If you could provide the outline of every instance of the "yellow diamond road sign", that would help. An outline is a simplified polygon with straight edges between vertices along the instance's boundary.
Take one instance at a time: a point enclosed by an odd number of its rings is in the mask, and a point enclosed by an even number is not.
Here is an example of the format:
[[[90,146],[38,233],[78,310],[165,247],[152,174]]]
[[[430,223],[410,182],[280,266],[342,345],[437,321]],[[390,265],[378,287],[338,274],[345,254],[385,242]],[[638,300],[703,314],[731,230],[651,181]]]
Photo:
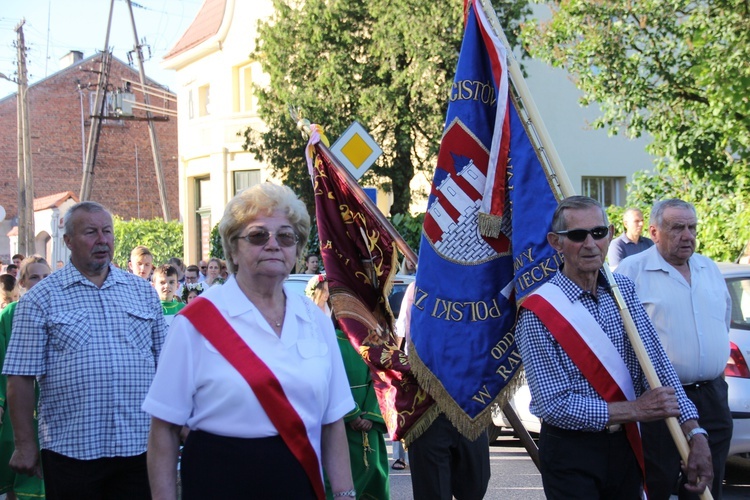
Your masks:
[[[382,150],[360,123],[354,121],[347,129],[336,141],[329,150],[336,156],[352,175],[358,181],[382,153]]]

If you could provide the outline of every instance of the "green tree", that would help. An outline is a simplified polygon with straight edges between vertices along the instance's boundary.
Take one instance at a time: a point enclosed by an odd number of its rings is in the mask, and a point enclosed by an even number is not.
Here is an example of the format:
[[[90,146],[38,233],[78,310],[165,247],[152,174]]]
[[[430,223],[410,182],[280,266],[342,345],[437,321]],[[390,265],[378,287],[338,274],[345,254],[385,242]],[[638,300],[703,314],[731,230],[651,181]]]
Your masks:
[[[219,231],[219,224],[217,223],[212,229],[210,236],[210,246],[209,257],[214,258],[225,259],[223,246],[221,238]]]
[[[260,24],[257,50],[250,57],[259,61],[271,78],[268,86],[257,89],[260,115],[268,129],[244,131],[246,149],[268,165],[312,207],[312,190],[303,154],[305,142],[289,116],[289,104],[301,108],[304,117],[323,125],[329,138],[336,139],[354,119],[363,124],[383,148],[384,154],[366,174],[362,182],[378,185],[395,196],[391,214],[407,213],[412,198],[409,183],[416,172],[432,173],[442,131],[449,90],[454,74],[463,31],[461,1],[385,0],[308,0],[304,1],[274,0],[275,13],[271,19]],[[508,37],[513,45],[520,17],[528,13],[527,0],[495,0],[495,4]]]
[[[745,0],[608,0],[567,0],[551,2],[553,16],[548,22],[525,23],[522,36],[531,54],[568,71],[583,94],[582,105],[598,102],[603,114],[593,125],[616,133],[623,129],[633,137],[648,132],[654,139],[649,148],[662,165],[670,164],[690,172],[684,177],[692,182],[712,181],[727,182],[739,175],[746,176],[750,151],[750,101],[747,90],[750,85],[750,8]]]
[[[413,217],[409,212],[396,214],[390,218],[390,222],[414,252],[418,254],[420,246],[422,230],[425,215],[424,211]]]
[[[699,243],[698,251],[703,254],[717,261],[735,261],[744,249],[746,242],[750,241],[750,197],[748,193],[748,181],[745,175],[728,181],[718,181],[709,179],[693,171],[681,169],[674,165],[668,166],[663,165],[656,168],[656,173],[641,172],[637,173],[628,188],[628,205],[641,207],[647,219],[653,203],[661,199],[676,197],[691,203],[695,206],[699,222],[697,238]]]
[[[152,220],[134,219],[125,222],[119,216],[113,216],[115,243],[115,248],[113,260],[121,269],[126,269],[132,249],[136,246],[143,245],[149,248],[153,255],[155,265],[165,264],[172,257],[183,258],[183,226],[181,222],[175,221],[166,222],[162,219],[157,218]]]

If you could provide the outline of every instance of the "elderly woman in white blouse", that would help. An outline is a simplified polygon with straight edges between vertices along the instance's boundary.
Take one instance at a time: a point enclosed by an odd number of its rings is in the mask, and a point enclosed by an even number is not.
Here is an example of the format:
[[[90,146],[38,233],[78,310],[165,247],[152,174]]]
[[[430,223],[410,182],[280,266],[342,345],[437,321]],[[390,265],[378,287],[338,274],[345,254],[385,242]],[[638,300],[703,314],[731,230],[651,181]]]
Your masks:
[[[227,204],[219,229],[231,276],[224,286],[212,287],[191,302],[173,322],[159,361],[157,372],[142,409],[153,416],[148,451],[149,474],[153,498],[176,499],[176,476],[180,429],[186,425],[190,430],[183,450],[180,470],[183,499],[228,498],[322,498],[322,469],[326,470],[335,498],[356,497],[350,471],[347,442],[342,417],[354,407],[332,323],[310,300],[284,288],[284,283],[306,243],[310,221],[304,205],[288,187],[264,183],[241,192]]]

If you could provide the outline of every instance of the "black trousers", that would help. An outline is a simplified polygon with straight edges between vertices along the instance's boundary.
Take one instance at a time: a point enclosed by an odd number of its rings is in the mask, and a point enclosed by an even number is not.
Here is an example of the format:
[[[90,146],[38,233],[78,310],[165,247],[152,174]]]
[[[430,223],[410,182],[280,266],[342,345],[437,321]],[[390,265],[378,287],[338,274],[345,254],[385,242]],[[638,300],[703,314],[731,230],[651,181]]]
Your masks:
[[[473,442],[461,435],[444,414],[440,414],[427,430],[410,445],[408,452],[411,472],[413,495],[415,500],[451,500],[454,496],[458,500],[481,500],[486,492],[490,476],[488,437],[485,433]]]
[[[624,430],[612,433],[566,430],[542,423],[540,434],[539,449],[542,480],[546,498],[551,500],[558,499],[564,500],[577,499],[635,500],[640,498],[642,487],[642,475],[636,459]]]
[[[708,433],[714,472],[714,479],[711,492],[715,500],[722,499],[722,484],[733,428],[733,424],[728,404],[728,386],[722,376],[705,384],[684,386],[687,397],[696,405],[699,415],[699,423]],[[646,478],[650,500],[667,500],[672,493],[677,491],[677,485],[683,482],[680,478],[680,456],[664,421],[641,424],[646,468]],[[678,495],[680,499],[699,499],[697,495],[690,494],[680,487]]]
[[[251,499],[255,500],[276,499],[314,500],[316,496],[311,483],[301,464],[294,456],[280,436],[250,439],[220,436],[202,431],[190,431],[183,449],[180,474],[182,485],[182,500],[224,499],[222,500]]]
[[[142,499],[147,500],[151,498],[145,453],[130,457],[107,457],[90,460],[79,460],[48,450],[41,450],[41,456],[46,496],[47,500],[123,500]]]

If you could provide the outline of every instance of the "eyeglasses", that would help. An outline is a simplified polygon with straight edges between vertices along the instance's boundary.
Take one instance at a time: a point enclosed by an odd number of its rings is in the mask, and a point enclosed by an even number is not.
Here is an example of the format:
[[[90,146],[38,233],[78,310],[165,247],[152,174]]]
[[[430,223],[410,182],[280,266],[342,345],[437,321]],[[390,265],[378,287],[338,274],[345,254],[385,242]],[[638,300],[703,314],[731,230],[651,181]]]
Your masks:
[[[280,247],[291,247],[296,245],[299,239],[297,234],[291,231],[272,232],[265,230],[256,230],[244,236],[238,236],[237,239],[242,239],[255,246],[263,246],[268,243],[272,234],[273,234]]]
[[[600,240],[606,237],[609,233],[609,227],[605,226],[598,226],[591,229],[577,229],[562,231],[556,231],[555,234],[565,236],[570,240],[574,242],[584,242],[590,233],[594,240]]]

